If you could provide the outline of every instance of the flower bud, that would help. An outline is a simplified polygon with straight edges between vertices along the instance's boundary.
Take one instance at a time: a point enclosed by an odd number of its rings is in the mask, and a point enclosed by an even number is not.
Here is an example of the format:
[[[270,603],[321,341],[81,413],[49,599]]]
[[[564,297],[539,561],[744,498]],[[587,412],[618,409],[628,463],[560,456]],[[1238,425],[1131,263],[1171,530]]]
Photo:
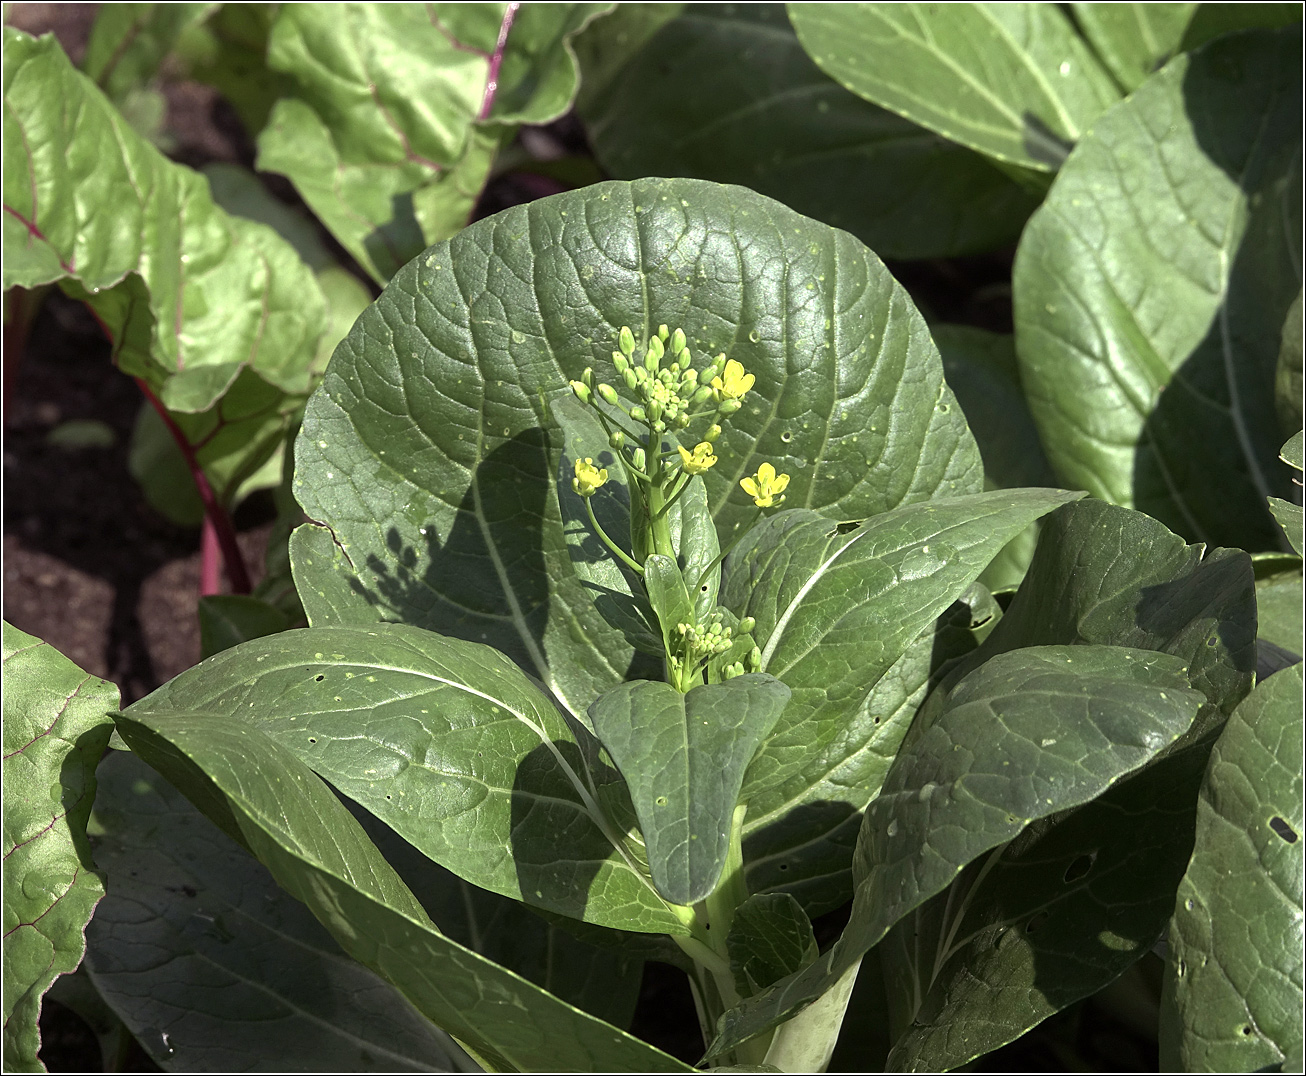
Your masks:
[[[622,353],[628,358],[633,356],[635,345],[633,334],[628,326],[623,326],[620,331],[619,340],[619,346]]]
[[[739,410],[742,406],[742,402],[738,399],[728,398],[722,400],[718,408],[719,413],[723,415],[729,415]]]
[[[602,383],[597,387],[597,391],[601,398],[610,405],[617,406],[618,402],[618,396],[614,388],[610,384]]]
[[[616,430],[609,436],[609,445],[614,449],[620,450],[625,445],[625,436],[622,431]]]
[[[626,371],[630,368],[629,362],[624,355],[619,352],[612,352],[612,358],[613,364],[618,373],[624,375]]]
[[[646,357],[645,364],[650,371],[657,369],[657,365],[665,354],[665,349],[661,339],[654,337],[649,340]],[[649,365],[650,359],[652,360],[652,366]]]
[[[633,452],[631,461],[635,468],[644,472],[646,465],[646,454],[644,448],[636,448]]]
[[[658,332],[658,336],[661,342],[665,342],[668,338],[670,334],[669,327],[664,323],[659,326]]]
[[[704,440],[710,443],[714,442],[718,439],[722,432],[722,427],[718,424],[713,424],[706,432],[704,436]]]
[[[671,336],[670,351],[677,356],[686,348],[686,340],[685,335],[682,329],[677,328]],[[666,325],[661,328],[666,330]]]
[[[586,367],[582,375],[581,381],[588,387],[592,389],[594,384],[593,371],[591,367]]]
[[[686,412],[678,410],[674,418],[676,428],[683,429],[687,427],[691,421],[689,416]]]
[[[646,412],[642,406],[636,405],[630,409],[629,413],[632,419],[638,422],[645,422],[647,418]]]
[[[628,388],[633,391],[639,383],[637,373],[643,370],[638,371],[627,366],[627,368],[623,373],[623,379]]]
[[[591,403],[592,397],[590,390],[583,382],[572,380],[569,384],[573,392],[580,401],[587,404]]]
[[[762,663],[761,652],[759,647],[755,646],[748,656],[748,663],[750,668],[755,672],[760,672]]]
[[[742,619],[739,623],[739,630],[742,635],[752,631],[756,624],[755,618],[749,616]]]
[[[705,402],[713,396],[713,389],[708,385],[703,385],[696,390],[692,398],[693,405],[699,405]]]

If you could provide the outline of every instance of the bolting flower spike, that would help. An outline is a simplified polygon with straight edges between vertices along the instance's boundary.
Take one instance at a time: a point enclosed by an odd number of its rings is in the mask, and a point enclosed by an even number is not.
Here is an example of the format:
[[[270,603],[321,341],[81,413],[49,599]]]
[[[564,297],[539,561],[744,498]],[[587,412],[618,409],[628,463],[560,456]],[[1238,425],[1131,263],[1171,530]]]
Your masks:
[[[744,367],[736,360],[731,359],[725,363],[723,375],[713,377],[711,384],[725,399],[740,400],[752,388],[756,380],[755,375],[745,372]]]
[[[713,454],[712,445],[705,441],[699,443],[694,449],[692,454],[682,446],[678,447],[684,471],[690,475],[702,474],[712,467],[717,461],[717,457]]]
[[[758,508],[768,508],[782,504],[785,498],[781,495],[791,480],[788,474],[777,474],[772,464],[765,462],[760,465],[756,475],[739,480],[740,485],[753,499]]]
[[[587,498],[593,495],[596,490],[606,483],[608,476],[607,468],[600,468],[595,466],[592,458],[587,457],[582,460],[578,458],[574,463],[575,477],[572,484],[573,489],[579,496]]]

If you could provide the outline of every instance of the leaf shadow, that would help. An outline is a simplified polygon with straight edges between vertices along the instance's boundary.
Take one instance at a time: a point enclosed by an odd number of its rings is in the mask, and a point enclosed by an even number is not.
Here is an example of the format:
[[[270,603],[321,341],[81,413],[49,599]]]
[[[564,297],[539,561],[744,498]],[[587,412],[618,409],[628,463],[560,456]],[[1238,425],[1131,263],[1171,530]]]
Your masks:
[[[1223,296],[1204,335],[1159,389],[1134,450],[1132,486],[1134,504],[1189,540],[1252,550],[1289,550],[1266,505],[1266,496],[1294,497],[1288,468],[1277,461],[1279,447],[1296,430],[1281,430],[1276,418],[1275,383],[1282,325],[1301,287],[1300,210],[1301,202],[1300,91],[1292,92],[1290,105],[1269,108],[1259,124],[1229,105],[1229,72],[1212,78],[1211,64],[1190,63],[1183,85],[1183,105],[1199,149],[1242,191],[1247,217],[1223,285]]]

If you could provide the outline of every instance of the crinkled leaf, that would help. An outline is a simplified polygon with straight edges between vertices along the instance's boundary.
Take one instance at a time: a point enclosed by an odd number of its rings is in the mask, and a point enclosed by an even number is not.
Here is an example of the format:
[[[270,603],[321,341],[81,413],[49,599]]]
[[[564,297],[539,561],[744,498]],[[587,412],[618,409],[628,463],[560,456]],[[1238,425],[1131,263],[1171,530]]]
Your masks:
[[[859,4],[788,4],[788,8],[800,41],[822,70],[860,96],[973,149],[1026,169],[1054,172],[1064,160],[1068,149],[1120,95],[1109,77],[1059,8],[1048,4]]]
[[[348,4],[282,7],[269,35],[268,65],[291,80],[295,94],[278,101],[259,139],[259,168],[284,173],[343,246],[382,284],[429,243],[446,238],[465,225],[488,174],[500,136],[498,126],[476,128],[505,5]],[[508,34],[491,117],[495,124],[549,121],[566,110],[575,92],[576,71],[568,40],[602,4],[550,4],[523,7]]]
[[[371,629],[338,627],[288,631],[231,648],[182,674],[135,705],[142,711],[236,717],[265,733],[435,861],[476,885],[547,909],[616,928],[677,933],[685,928],[627,859],[616,833],[598,810],[597,796],[621,796],[620,779],[612,770],[590,772],[586,759],[594,753],[520,669],[489,648],[403,625],[375,625]]]
[[[420,1012],[499,1069],[683,1071],[687,1068],[667,1055],[578,1010],[438,933],[412,894],[331,791],[294,753],[253,725],[238,720],[214,721],[212,714],[151,713],[137,703],[137,710],[117,716],[118,728],[136,753],[156,768],[212,819],[251,849],[285,890],[304,901],[347,953],[390,980]]]
[[[732,820],[746,768],[763,739],[774,726],[790,697],[790,690],[773,676],[746,674],[721,683],[699,685],[683,695],[666,682],[636,681],[619,685],[597,699],[588,712],[593,728],[625,779],[642,832],[654,885],[673,904],[689,905],[705,899],[716,886],[727,860]]]
[[[797,900],[788,893],[753,894],[736,909],[727,940],[727,948],[736,985],[742,996],[748,996],[799,970],[816,959],[819,950],[810,921]]]
[[[833,949],[814,965],[728,1012],[720,1023],[713,1053],[778,1022],[825,992],[900,920],[947,886],[970,862],[1017,837],[1032,821],[1089,802],[1186,732],[1204,699],[1187,685],[1185,662],[1169,655],[1116,647],[1036,647],[997,656],[962,680],[932,724],[902,747],[863,823],[854,861],[856,892],[850,923]]]
[[[308,909],[280,889],[266,869],[204,817],[155,772],[131,754],[115,753],[100,766],[94,819],[96,859],[112,882],[88,929],[87,965],[95,985],[157,1063],[175,1071],[244,1071],[282,1068],[291,1071],[470,1071],[467,1060],[445,1035],[419,1015],[391,985],[344,954]]]
[[[679,175],[745,185],[827,223],[851,231],[883,257],[914,258],[951,256],[988,249],[1014,239],[1037,200],[978,154],[865,101],[823,74],[805,54],[780,4],[697,4],[641,43],[637,56],[626,58],[627,39],[644,37],[637,19],[619,13],[597,22],[585,34],[585,77],[600,83],[583,91],[579,106],[597,156],[613,176]],[[619,66],[612,65],[609,52],[625,58]]]
[[[270,385],[289,394],[306,394],[313,380],[309,365],[322,331],[324,300],[309,270],[271,229],[226,214],[215,206],[203,176],[168,161],[129,128],[99,90],[71,67],[52,35],[38,41],[7,27],[4,39],[5,154],[4,199],[4,287],[33,285],[62,280],[66,289],[89,302],[113,338],[116,363],[127,373],[146,379],[172,411],[207,411],[247,367]]]
[[[633,649],[599,615],[573,566],[552,484],[562,443],[549,407],[588,366],[605,370],[623,324],[646,336],[661,323],[684,327],[696,358],[724,351],[756,375],[756,386],[714,447],[720,460],[704,477],[707,502],[724,538],[756,516],[738,481],[766,459],[793,476],[787,501],[837,519],[865,518],[899,504],[975,491],[982,480],[975,445],[946,386],[924,323],[883,266],[858,241],[750,192],[689,179],[602,184],[531,203],[478,222],[404,268],[336,351],[321,393],[310,403],[297,449],[297,494],[309,517],[327,526],[301,529],[295,540],[296,580],[312,623],[401,620],[493,645],[543,681],[573,716],[628,673]]]
[[[1299,33],[1261,31],[1230,37],[1174,61],[1096,123],[1063,168],[1043,207],[1031,219],[1017,255],[1014,283],[1016,338],[1024,385],[1048,456],[1064,483],[1149,513],[1189,539],[1259,550],[1277,548],[1282,540],[1264,506],[1268,494],[1286,495],[1288,481],[1275,461],[1280,440],[1274,416],[1274,377],[1285,314],[1301,289],[1301,54]]]
[[[95,794],[95,769],[113,726],[108,714],[118,704],[118,690],[110,683],[88,675],[47,644],[5,623],[3,627],[4,712],[3,716],[4,940],[4,1068],[9,1071],[45,1071],[38,1058],[41,1000],[55,978],[78,967],[86,947],[83,931],[105,889],[94,867],[86,836],[86,823]]]
[[[1194,3],[1096,3],[1072,3],[1074,19],[1099,57],[1125,92],[1131,92],[1176,54],[1195,10],[1201,5]]]
[[[857,529],[841,529],[812,511],[781,512],[750,532],[729,557],[722,602],[740,616],[753,616],[758,621],[752,633],[761,650],[762,670],[780,678],[793,690],[793,699],[750,767],[744,787],[751,806],[744,831],[752,839],[747,855],[772,857],[804,844],[829,827],[834,813],[859,811],[876,793],[905,728],[877,706],[876,684],[929,625],[965,591],[1000,548],[1034,519],[1079,495],[1055,490],[998,491],[912,505],[873,517]],[[800,861],[790,862],[786,884],[799,884]],[[759,836],[771,825],[779,825],[774,840]],[[817,860],[808,867],[827,873],[830,864]]]
[[[1234,712],[1212,753],[1198,805],[1196,845],[1175,901],[1162,1003],[1161,1036],[1162,1068],[1186,1071],[1288,1071],[1299,1063],[1303,1050],[1303,832],[1303,672],[1300,663],[1262,682]]]

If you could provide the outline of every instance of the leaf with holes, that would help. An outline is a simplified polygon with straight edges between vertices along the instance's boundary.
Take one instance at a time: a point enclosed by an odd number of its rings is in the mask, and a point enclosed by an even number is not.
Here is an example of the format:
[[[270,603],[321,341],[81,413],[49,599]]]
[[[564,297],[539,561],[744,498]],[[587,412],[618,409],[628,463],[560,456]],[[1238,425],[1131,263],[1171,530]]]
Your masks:
[[[1296,1067],[1303,1055],[1303,842],[1303,671],[1300,663],[1265,680],[1235,710],[1213,750],[1198,804],[1196,844],[1174,904],[1162,1005],[1161,1035],[1162,1067],[1190,1071],[1250,1071]]]
[[[45,1071],[37,1056],[40,1045],[38,1022],[43,996],[58,975],[75,970],[85,950],[83,931],[105,889],[95,869],[86,837],[86,824],[95,795],[95,769],[113,728],[109,713],[118,705],[118,691],[111,683],[89,676],[47,644],[5,623],[3,627],[4,707],[3,725],[4,877],[4,1068],[9,1071]]]
[[[559,913],[621,929],[683,934],[685,927],[635,866],[619,832],[613,831],[599,804],[625,796],[618,774],[595,760],[596,745],[583,729],[573,729],[532,682],[511,662],[487,647],[399,624],[364,628],[334,627],[290,631],[238,645],[183,673],[135,705],[130,712],[206,714],[240,721],[265,733],[435,861],[476,885]]]

